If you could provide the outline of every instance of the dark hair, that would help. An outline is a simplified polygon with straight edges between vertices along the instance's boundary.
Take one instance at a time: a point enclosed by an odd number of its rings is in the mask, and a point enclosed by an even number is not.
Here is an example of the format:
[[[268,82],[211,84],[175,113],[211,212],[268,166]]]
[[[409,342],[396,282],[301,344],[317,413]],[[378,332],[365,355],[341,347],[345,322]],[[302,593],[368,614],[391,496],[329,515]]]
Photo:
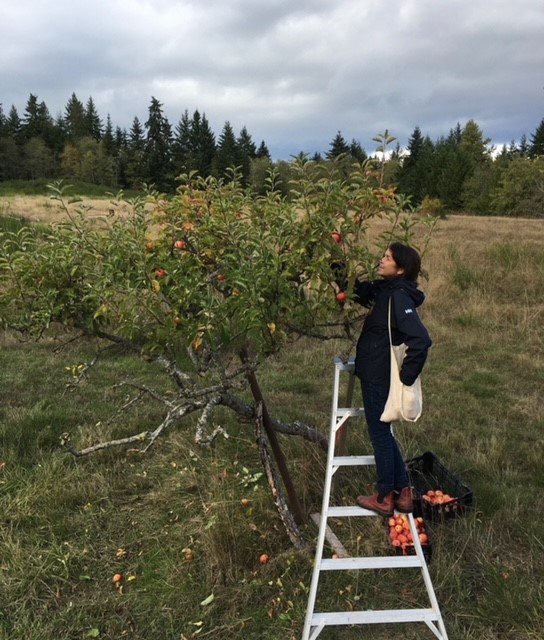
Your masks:
[[[395,262],[403,271],[401,277],[410,281],[417,282],[417,279],[421,270],[421,259],[419,253],[413,248],[401,243],[395,242],[390,245],[389,248]]]

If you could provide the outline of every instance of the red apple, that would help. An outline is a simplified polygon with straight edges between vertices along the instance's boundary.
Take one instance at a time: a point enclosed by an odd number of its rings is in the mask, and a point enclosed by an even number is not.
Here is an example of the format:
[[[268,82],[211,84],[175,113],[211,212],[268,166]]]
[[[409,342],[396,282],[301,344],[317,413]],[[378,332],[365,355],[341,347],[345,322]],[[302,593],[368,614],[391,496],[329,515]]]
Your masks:
[[[338,301],[343,302],[347,299],[347,295],[345,292],[341,291],[337,294],[337,296],[336,297]]]
[[[340,232],[336,231],[334,231],[331,235],[335,242],[339,244],[342,242],[342,236]]]
[[[179,250],[181,250],[185,249],[186,245],[185,241],[181,239],[175,242],[175,248]]]

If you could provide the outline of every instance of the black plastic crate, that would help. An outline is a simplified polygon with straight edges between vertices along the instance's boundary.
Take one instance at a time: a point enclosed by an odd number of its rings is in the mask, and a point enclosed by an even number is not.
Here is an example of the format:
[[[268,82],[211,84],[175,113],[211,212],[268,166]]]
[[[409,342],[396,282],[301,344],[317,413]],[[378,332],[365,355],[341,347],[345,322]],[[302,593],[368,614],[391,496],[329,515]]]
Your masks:
[[[420,456],[407,460],[406,464],[411,480],[412,485],[418,495],[418,507],[421,503],[422,514],[426,517],[433,519],[448,518],[462,515],[473,502],[473,494],[472,489],[461,481],[454,473],[447,469],[441,461],[431,452],[426,452]],[[430,502],[428,495],[429,491],[439,492],[435,502]]]
[[[423,542],[420,540],[424,557],[425,557],[427,563],[430,563],[432,556],[433,547],[432,542],[432,534],[428,522],[421,516],[416,517],[414,513],[414,517],[416,520],[416,526],[419,526],[416,518],[420,518],[423,522],[423,531],[427,536],[427,541]],[[386,518],[386,529],[389,542],[390,543],[392,552],[398,555],[415,555],[416,552],[413,543],[408,542],[401,546],[395,546],[390,534],[391,525],[389,523],[390,518]],[[398,518],[398,514],[396,514],[393,518],[394,519]]]

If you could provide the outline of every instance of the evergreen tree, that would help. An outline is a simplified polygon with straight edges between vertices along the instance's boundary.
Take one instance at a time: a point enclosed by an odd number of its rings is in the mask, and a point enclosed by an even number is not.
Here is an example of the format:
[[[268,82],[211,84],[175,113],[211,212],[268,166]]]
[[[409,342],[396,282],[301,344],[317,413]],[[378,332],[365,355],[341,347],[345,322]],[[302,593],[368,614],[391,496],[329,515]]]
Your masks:
[[[237,140],[237,143],[241,151],[250,159],[255,159],[257,156],[257,150],[256,146],[247,130],[248,129],[244,126],[241,130]]]
[[[470,170],[469,161],[461,146],[461,134],[460,131],[451,131],[448,138],[439,140],[435,145],[435,150],[432,174],[431,194],[439,198],[447,209],[458,210],[462,208],[463,201],[462,196],[464,182]]]
[[[330,145],[330,149],[326,154],[326,158],[330,160],[335,158],[343,154],[350,154],[350,147],[345,140],[339,130]]]
[[[21,127],[22,137],[27,141],[33,138],[37,138],[41,137],[42,131],[42,123],[40,122],[39,111],[39,106],[37,96],[30,94],[21,123]]]
[[[53,124],[52,137],[53,137],[52,146],[55,156],[58,160],[62,152],[67,141],[67,132],[66,123],[61,113],[59,113],[54,120]]]
[[[196,110],[192,120],[191,135],[191,149],[194,167],[202,177],[206,177],[212,174],[213,166],[216,150],[215,136],[204,113],[201,118]]]
[[[172,145],[172,152],[174,171],[176,175],[187,173],[196,167],[191,166],[191,122],[187,108],[183,113],[175,129]]]
[[[55,156],[59,149],[58,137],[59,138],[54,121],[44,101],[42,101],[38,106],[38,121],[40,122],[41,132],[41,136],[48,148],[52,151]]]
[[[270,160],[271,160],[271,156],[267,146],[264,141],[265,140],[262,140],[256,152],[256,158],[266,158]]]
[[[516,140],[512,140],[508,146],[504,145],[502,148],[500,153],[498,157],[503,160],[507,160],[511,159],[519,154],[519,150],[515,141]]]
[[[170,124],[164,115],[162,109],[162,105],[156,98],[152,97],[149,109],[148,119],[145,124],[147,131],[145,146],[145,156],[147,167],[146,174],[146,179],[153,184],[159,189],[168,191],[174,186],[172,156],[171,151],[172,133]]]
[[[0,138],[6,135],[7,135],[7,130],[6,117],[3,110],[3,106],[1,102],[0,105]]]
[[[106,125],[103,136],[101,141],[101,145],[104,153],[107,156],[113,157],[115,154],[115,145],[113,133],[113,127],[110,115],[108,112],[106,121]]]
[[[242,181],[244,185],[248,184],[250,179],[251,163],[256,157],[257,148],[245,126],[241,130],[236,142],[240,159],[242,175]]]
[[[126,129],[122,129],[122,128],[118,126],[115,128],[114,139],[114,148],[116,153],[117,153],[123,150],[127,151],[128,145],[128,135]]]
[[[531,135],[531,140],[529,148],[529,155],[532,159],[537,156],[544,156],[544,117],[536,129],[534,134]]]
[[[118,125],[115,130],[114,139],[114,144],[116,167],[116,186],[123,188],[129,187],[127,172],[128,164],[128,137],[126,129],[121,129]]]
[[[0,104],[0,182],[8,180],[21,178],[23,171],[22,154],[21,147],[18,143],[21,127],[21,122],[16,109],[13,104],[7,117],[6,117]]]
[[[227,176],[227,170],[236,167],[240,166],[240,159],[235,134],[229,121],[226,121],[218,141],[218,145],[216,155],[214,159],[214,172],[216,176],[221,177]]]
[[[457,123],[455,128],[450,130],[449,134],[446,141],[455,145],[460,145],[462,141],[462,129],[460,123]]]
[[[12,105],[6,120],[6,131],[8,136],[12,137],[15,142],[20,142],[22,137],[22,122],[17,110],[15,106]]]
[[[87,134],[99,142],[102,137],[103,125],[95,106],[93,99],[89,96],[85,108],[84,117]]]
[[[145,179],[145,164],[144,151],[145,147],[144,130],[138,118],[134,117],[132,125],[129,134],[128,141],[126,174],[127,186],[138,187]]]
[[[478,165],[490,161],[491,155],[489,146],[491,142],[491,138],[484,138],[483,133],[475,121],[471,119],[467,123],[461,133],[460,146],[464,154],[471,164],[471,170],[474,170]]]
[[[56,147],[56,141],[57,137],[53,120],[46,105],[43,101],[39,103],[35,95],[30,94],[25,110],[21,124],[21,134],[23,141],[27,142],[34,138],[39,138],[46,144],[49,149],[54,150]]]
[[[82,102],[77,97],[73,92],[65,108],[65,112],[64,119],[67,138],[70,142],[75,142],[89,134],[86,119],[85,108]]]
[[[419,126],[416,126],[408,142],[407,149],[407,154],[402,161],[396,176],[398,184],[398,188],[400,192],[410,197],[413,204],[417,205],[421,203],[426,193],[426,187],[428,164],[425,168],[422,163],[425,148],[424,139]]]
[[[530,152],[529,144],[527,140],[527,138],[525,134],[523,134],[520,139],[519,148],[518,146],[519,151],[519,155],[526,157],[528,157]]]
[[[362,164],[366,161],[368,157],[366,153],[362,147],[359,141],[353,139],[349,147],[349,153],[354,160]]]

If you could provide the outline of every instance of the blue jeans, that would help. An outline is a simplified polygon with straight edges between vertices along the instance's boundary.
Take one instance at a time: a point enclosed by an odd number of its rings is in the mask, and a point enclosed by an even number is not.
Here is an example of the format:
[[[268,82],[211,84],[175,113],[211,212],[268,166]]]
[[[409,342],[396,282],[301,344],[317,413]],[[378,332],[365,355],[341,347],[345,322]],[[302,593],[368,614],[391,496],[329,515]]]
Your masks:
[[[404,460],[392,431],[391,424],[379,421],[388,397],[389,386],[371,384],[366,382],[361,382],[364,410],[370,439],[374,452],[376,466],[378,494],[382,497],[394,490],[399,491],[410,484]]]

